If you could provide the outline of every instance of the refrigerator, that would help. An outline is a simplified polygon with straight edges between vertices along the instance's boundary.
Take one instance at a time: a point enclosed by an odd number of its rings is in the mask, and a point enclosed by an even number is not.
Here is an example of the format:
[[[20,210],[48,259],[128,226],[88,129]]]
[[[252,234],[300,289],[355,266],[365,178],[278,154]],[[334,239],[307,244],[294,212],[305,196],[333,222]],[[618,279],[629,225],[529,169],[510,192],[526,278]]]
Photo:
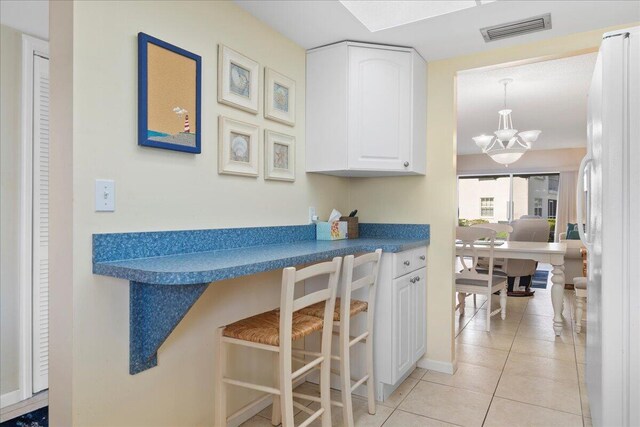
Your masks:
[[[586,382],[593,424],[597,426],[640,426],[640,127],[640,26],[604,34],[597,60],[588,98],[588,151],[580,166],[577,193],[578,222],[585,224],[585,229],[580,229],[581,239],[588,251],[587,262]]]

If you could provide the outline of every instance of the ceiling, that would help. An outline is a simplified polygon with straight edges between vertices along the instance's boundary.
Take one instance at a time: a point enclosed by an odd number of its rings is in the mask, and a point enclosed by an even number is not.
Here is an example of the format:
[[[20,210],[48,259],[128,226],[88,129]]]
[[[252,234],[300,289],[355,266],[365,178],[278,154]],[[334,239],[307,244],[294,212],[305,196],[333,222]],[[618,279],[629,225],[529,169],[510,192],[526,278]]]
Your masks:
[[[505,78],[515,79],[507,87],[507,107],[512,109],[513,127],[521,131],[537,129],[543,131],[534,145],[534,150],[580,147],[586,146],[587,109],[587,97],[596,60],[597,53],[587,54],[518,66],[486,70],[471,70],[459,73],[457,81],[458,107],[457,149],[459,154],[479,154],[480,150],[471,138],[483,134],[492,134],[498,127],[498,110],[503,109],[504,89],[499,80]]]
[[[636,1],[525,1],[501,0],[373,32],[369,31],[342,3],[336,0],[233,0],[240,6],[290,39],[307,49],[344,40],[349,40],[409,46],[414,47],[427,61],[463,55],[508,46],[525,43],[616,25],[640,21],[640,3]],[[539,15],[551,12],[552,18],[552,29],[488,43],[484,42],[479,29],[485,27]],[[393,2],[379,1],[379,13],[384,13]]]
[[[34,36],[45,40],[49,40],[49,2],[44,0],[0,0],[0,23],[26,34]]]

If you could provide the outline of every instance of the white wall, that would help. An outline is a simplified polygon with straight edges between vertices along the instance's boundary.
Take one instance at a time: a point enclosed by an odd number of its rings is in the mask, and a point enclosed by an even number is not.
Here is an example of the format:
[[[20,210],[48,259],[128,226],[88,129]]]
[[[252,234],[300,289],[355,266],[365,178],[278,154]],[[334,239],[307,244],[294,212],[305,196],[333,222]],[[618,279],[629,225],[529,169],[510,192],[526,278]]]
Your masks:
[[[1,177],[0,206],[0,359],[0,394],[4,395],[19,388],[20,292],[19,279],[19,244],[21,151],[21,83],[22,57],[21,48],[22,44],[21,33],[4,25],[0,25],[0,173]]]
[[[24,33],[25,34],[34,36],[41,39],[48,40],[49,36],[49,0],[2,0],[0,3],[0,23],[8,26]]]
[[[51,38],[53,108],[60,103],[70,73],[69,64],[73,65],[72,107],[73,114],[72,143],[65,138],[69,117],[60,117],[52,132],[52,162],[59,162],[52,178],[52,198],[66,191],[65,178],[73,181],[72,219],[72,251],[67,258],[58,255],[53,289],[64,282],[65,274],[72,273],[72,287],[59,293],[52,319],[52,339],[71,330],[72,335],[59,338],[73,348],[69,360],[59,360],[50,377],[51,401],[61,405],[71,401],[70,411],[52,412],[52,425],[67,425],[69,415],[75,425],[140,426],[213,425],[213,405],[214,333],[217,326],[278,306],[280,274],[275,272],[220,282],[210,286],[160,349],[158,366],[135,376],[128,375],[129,345],[129,287],[127,282],[91,274],[91,237],[92,233],[278,225],[307,223],[308,206],[316,206],[320,215],[327,216],[333,206],[346,211],[346,179],[304,174],[305,84],[305,51],[230,2],[118,2],[75,2],[72,8],[52,4],[53,19],[62,20],[73,12],[73,34],[57,36],[53,24]],[[202,56],[202,154],[196,155],[137,146],[137,34],[140,30]],[[293,128],[263,119],[262,112],[257,116],[216,103],[217,44],[224,43],[239,52],[296,80],[297,123]],[[296,183],[269,182],[262,179],[217,175],[217,116],[222,114],[296,136]],[[93,209],[95,178],[116,179],[116,213],[95,213]],[[265,358],[239,354],[233,357],[235,370],[246,377],[270,382],[270,369],[258,369]],[[66,204],[57,200],[52,206],[52,217],[62,222],[62,214],[72,205],[65,193]],[[230,408],[231,412],[246,402],[251,394],[233,389]],[[59,230],[52,247],[67,247],[71,234]],[[64,161],[72,154],[73,170],[63,170]],[[52,353],[61,355],[67,350],[52,342]],[[73,307],[72,320],[60,310]],[[62,75],[63,62],[68,60],[66,74]]]

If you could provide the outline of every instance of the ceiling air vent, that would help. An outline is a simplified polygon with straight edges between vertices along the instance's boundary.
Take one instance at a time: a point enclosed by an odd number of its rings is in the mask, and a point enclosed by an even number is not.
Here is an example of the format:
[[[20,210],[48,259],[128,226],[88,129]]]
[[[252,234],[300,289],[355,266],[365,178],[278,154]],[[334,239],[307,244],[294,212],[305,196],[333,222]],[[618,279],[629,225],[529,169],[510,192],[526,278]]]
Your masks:
[[[550,14],[545,14],[543,15],[537,16],[513,22],[498,25],[490,27],[481,28],[480,31],[485,41],[488,42],[518,36],[525,34],[544,30],[548,30],[552,28]]]

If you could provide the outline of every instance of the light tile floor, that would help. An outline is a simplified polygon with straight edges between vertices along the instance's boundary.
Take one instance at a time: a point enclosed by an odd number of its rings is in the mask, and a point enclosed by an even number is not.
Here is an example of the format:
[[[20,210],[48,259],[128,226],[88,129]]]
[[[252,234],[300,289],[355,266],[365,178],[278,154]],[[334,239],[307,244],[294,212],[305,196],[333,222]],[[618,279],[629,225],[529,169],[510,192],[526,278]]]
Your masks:
[[[506,320],[494,315],[491,320],[491,332],[485,332],[486,312],[486,298],[478,296],[475,308],[472,297],[468,295],[465,315],[456,312],[455,325],[458,369],[454,376],[417,368],[387,401],[378,403],[376,415],[368,415],[366,400],[354,396],[354,417],[356,426],[387,427],[440,426],[458,425],[463,426],[591,426],[589,407],[584,380],[584,348],[586,329],[584,322],[581,334],[575,334],[572,318],[573,291],[565,291],[564,330],[560,337],[555,337],[552,327],[552,309],[549,289],[537,289],[534,298],[508,298]],[[270,407],[245,423],[247,427],[270,426]],[[333,425],[341,425],[341,408],[332,408]],[[307,415],[298,413],[296,423],[302,422]],[[498,297],[493,296],[492,308],[499,306]],[[314,386],[306,383],[300,386],[312,390]],[[319,426],[321,422],[317,421],[311,425]],[[336,391],[334,399],[339,399]]]

